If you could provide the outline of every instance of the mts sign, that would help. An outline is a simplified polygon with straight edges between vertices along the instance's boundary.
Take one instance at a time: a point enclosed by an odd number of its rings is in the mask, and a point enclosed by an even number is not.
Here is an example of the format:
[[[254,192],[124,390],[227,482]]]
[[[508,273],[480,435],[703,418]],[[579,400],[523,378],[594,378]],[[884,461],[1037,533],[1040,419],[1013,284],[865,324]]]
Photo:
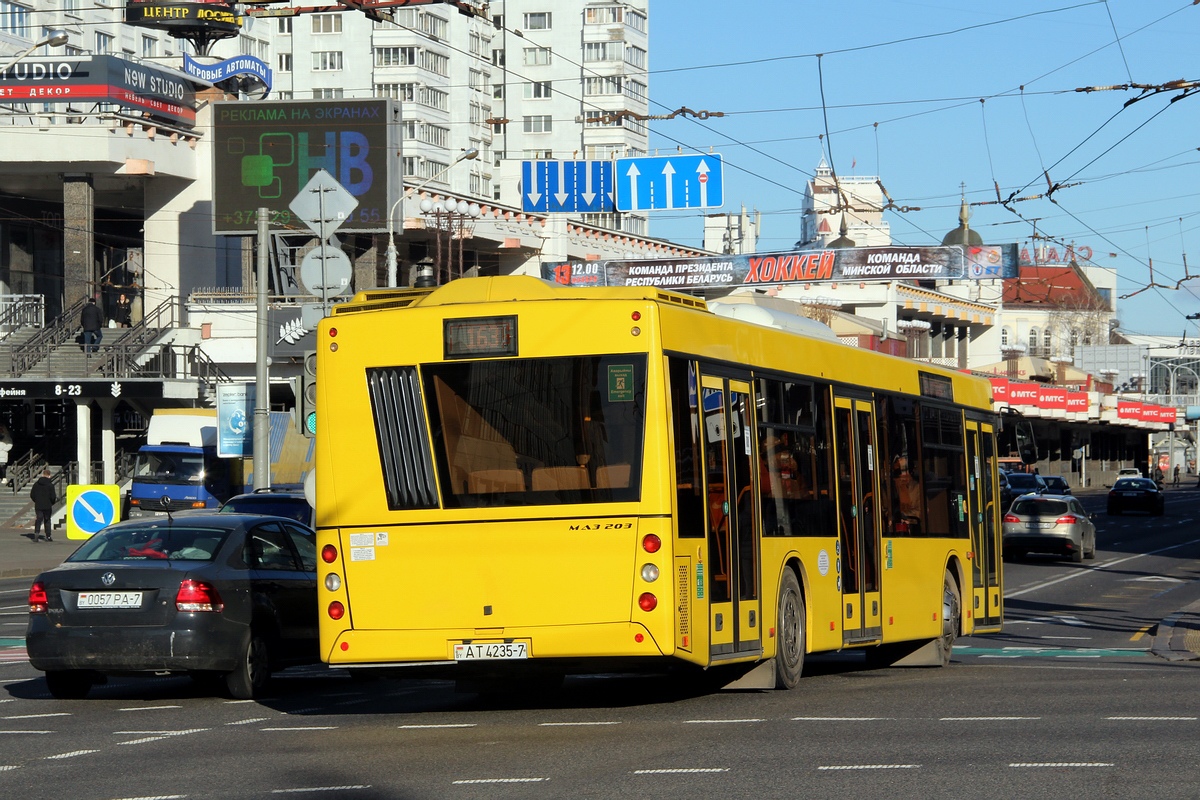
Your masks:
[[[388,156],[399,151],[399,104],[385,99],[362,100],[242,102],[217,102],[214,113],[214,233],[242,235],[256,231],[256,209],[269,208],[272,230],[293,230],[304,223],[294,218],[288,204],[318,171],[325,170],[359,202],[352,215],[341,227],[342,231],[375,232],[387,230],[388,199],[397,194],[399,159]]]

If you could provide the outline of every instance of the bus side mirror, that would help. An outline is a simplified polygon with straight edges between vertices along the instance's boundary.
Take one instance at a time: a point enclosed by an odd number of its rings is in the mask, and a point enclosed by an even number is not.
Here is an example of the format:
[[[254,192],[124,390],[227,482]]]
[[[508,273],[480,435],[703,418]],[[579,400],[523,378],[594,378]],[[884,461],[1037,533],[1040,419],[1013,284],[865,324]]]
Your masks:
[[[1027,465],[1035,464],[1038,460],[1038,450],[1031,422],[1024,420],[1017,420],[1015,427],[1015,435],[1018,452],[1023,463]]]

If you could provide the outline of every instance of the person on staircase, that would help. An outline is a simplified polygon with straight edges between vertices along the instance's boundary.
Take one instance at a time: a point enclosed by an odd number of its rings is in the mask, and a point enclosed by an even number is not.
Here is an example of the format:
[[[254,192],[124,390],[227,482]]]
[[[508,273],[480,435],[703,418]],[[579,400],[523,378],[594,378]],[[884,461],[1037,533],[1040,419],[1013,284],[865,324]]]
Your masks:
[[[87,353],[93,353],[98,351],[98,346],[102,337],[102,329],[104,325],[104,314],[96,304],[95,298],[91,297],[81,312],[82,342]]]
[[[55,488],[50,476],[52,471],[46,467],[31,489],[30,498],[34,504],[36,515],[33,542],[39,541],[39,534],[44,524],[45,536],[45,541],[52,542],[52,515],[53,507],[57,499]]]

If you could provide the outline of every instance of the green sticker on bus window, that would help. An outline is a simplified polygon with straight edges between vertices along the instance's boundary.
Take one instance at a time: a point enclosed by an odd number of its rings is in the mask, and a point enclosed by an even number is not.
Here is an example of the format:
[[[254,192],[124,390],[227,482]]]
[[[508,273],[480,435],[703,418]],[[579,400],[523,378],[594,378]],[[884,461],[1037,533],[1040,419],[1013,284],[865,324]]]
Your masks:
[[[634,365],[608,365],[608,398],[610,402],[630,402],[634,400]]]

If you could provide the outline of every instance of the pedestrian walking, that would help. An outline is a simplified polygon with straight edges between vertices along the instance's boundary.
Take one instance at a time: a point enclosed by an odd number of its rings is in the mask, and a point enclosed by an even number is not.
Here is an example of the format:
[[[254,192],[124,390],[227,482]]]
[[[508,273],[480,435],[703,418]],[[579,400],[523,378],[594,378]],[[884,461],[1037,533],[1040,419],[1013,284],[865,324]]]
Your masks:
[[[7,477],[7,469],[10,453],[13,446],[13,441],[11,435],[7,426],[0,424],[0,485],[7,485],[9,481]]]
[[[90,353],[98,351],[98,346],[102,337],[102,329],[104,325],[104,314],[97,305],[94,296],[88,300],[81,313],[82,343],[86,352]]]
[[[1173,486],[1179,486],[1180,482],[1180,471],[1181,473],[1180,465],[1176,464],[1174,468],[1173,473]]]
[[[45,541],[52,542],[52,523],[51,518],[53,507],[57,499],[55,488],[50,476],[52,471],[46,467],[31,489],[30,497],[34,504],[36,515],[33,542],[39,541],[39,532],[44,524]]]
[[[122,292],[117,303],[114,319],[119,327],[131,328],[131,304],[127,295]]]

